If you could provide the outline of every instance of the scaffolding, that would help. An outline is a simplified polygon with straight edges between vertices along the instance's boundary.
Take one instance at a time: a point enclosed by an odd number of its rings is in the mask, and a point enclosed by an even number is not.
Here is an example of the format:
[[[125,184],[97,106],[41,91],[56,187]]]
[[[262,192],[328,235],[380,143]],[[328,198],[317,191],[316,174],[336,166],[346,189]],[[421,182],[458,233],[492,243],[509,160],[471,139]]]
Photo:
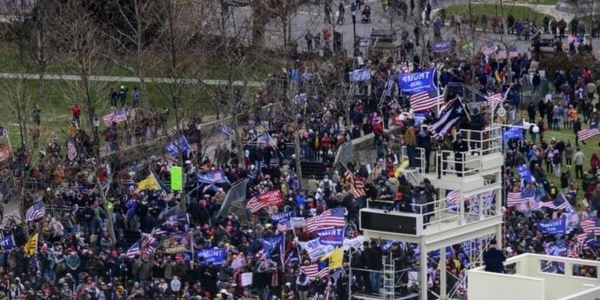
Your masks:
[[[393,201],[370,201],[367,207],[361,210],[360,217],[361,227],[366,239],[385,241],[399,241],[407,247],[414,247],[420,254],[414,263],[418,270],[412,287],[418,289],[418,299],[466,299],[467,281],[465,272],[456,272],[457,269],[467,270],[482,265],[482,253],[491,239],[501,236],[503,218],[502,211],[503,197],[501,172],[504,159],[502,152],[502,129],[498,126],[493,126],[482,131],[462,130],[463,139],[470,145],[469,150],[464,153],[444,152],[432,154],[431,162],[437,162],[441,169],[427,174],[423,173],[425,160],[419,152],[418,167],[410,171],[412,181],[420,182],[426,178],[430,180],[436,189],[435,197],[424,204],[413,203],[409,209],[398,211],[398,205]],[[390,283],[384,281],[384,288],[378,297],[371,297],[363,299],[403,299],[398,295],[385,292]],[[454,254],[453,247],[462,247],[466,257],[462,264]]]

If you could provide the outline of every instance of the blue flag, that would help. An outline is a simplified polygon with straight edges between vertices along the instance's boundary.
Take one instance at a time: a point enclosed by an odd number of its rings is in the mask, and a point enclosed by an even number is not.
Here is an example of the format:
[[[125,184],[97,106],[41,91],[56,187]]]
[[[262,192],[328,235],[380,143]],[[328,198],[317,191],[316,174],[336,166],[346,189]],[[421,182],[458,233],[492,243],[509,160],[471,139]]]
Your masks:
[[[566,234],[567,228],[567,218],[563,217],[560,217],[562,218],[545,221],[540,221],[538,224],[538,229],[541,233],[548,234]]]
[[[511,128],[503,133],[503,142],[505,142],[511,139],[519,139],[523,137],[523,130],[520,128],[514,127],[516,128]]]
[[[284,234],[283,236],[282,234],[271,238],[261,239],[263,250],[264,252],[266,257],[269,258],[273,252],[280,250],[280,247],[282,251],[284,239]],[[283,250],[282,252],[279,253],[283,253]]]
[[[224,172],[219,170],[220,171],[216,171],[204,173],[198,173],[197,175],[197,179],[199,183],[204,184],[226,184],[230,183],[226,176]]]
[[[13,236],[14,235],[10,234],[0,238],[0,247],[4,248],[4,250],[9,250],[13,249],[15,245]]]
[[[227,255],[227,248],[216,248],[212,249],[207,249],[197,250],[196,253],[196,259],[201,260],[205,263],[211,263],[214,265],[220,265],[224,262],[226,261]]]
[[[403,73],[398,76],[398,81],[403,93],[417,93],[431,90],[435,89],[434,79],[435,69],[434,67],[423,72],[411,73]]]
[[[186,136],[180,135],[179,139],[175,138],[171,139],[171,140],[165,147],[165,151],[166,151],[173,156],[178,156],[179,154],[188,152],[191,148],[191,147],[185,137]]]

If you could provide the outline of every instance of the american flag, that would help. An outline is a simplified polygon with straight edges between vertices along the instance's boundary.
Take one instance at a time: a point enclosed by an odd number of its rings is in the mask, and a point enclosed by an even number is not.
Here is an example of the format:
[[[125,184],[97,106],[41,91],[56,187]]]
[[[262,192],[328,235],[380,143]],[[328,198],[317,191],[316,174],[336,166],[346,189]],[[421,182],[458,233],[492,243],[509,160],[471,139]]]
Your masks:
[[[550,201],[542,203],[541,207],[545,207],[548,208],[555,210],[572,210],[572,208],[570,204],[560,195],[557,198],[552,201]]]
[[[318,230],[327,228],[336,227],[345,227],[345,208],[341,207],[337,207],[325,211],[320,215],[310,218],[305,221],[305,225],[307,232],[314,232]]]
[[[509,54],[511,58],[516,57],[517,57],[519,53],[517,47],[515,46],[511,46],[509,50]]]
[[[498,50],[496,54],[496,58],[502,60],[502,59],[506,59],[507,57],[507,53],[506,49],[502,49]]]
[[[275,148],[277,147],[277,145],[276,141],[272,138],[270,134],[265,132],[262,136],[259,141],[259,143],[263,143],[270,147]]]
[[[74,161],[77,156],[78,152],[76,148],[75,143],[73,140],[69,139],[67,143],[67,159],[70,161]]]
[[[570,258],[579,258],[579,254],[577,245],[574,244],[570,246],[567,252],[567,257]]]
[[[421,93],[414,94],[410,96],[410,101],[411,109],[416,112],[421,111],[426,111],[431,109],[437,107],[437,105],[442,103],[444,98],[442,95],[431,98],[430,97],[428,92],[423,92]]]
[[[142,249],[145,249],[153,244],[154,244],[159,241],[151,234],[146,233],[142,233],[141,246]]]
[[[39,219],[44,217],[45,215],[45,207],[43,203],[42,202],[38,202],[34,204],[26,211],[25,218],[27,222]]]
[[[364,183],[355,176],[350,170],[346,171],[344,175],[346,182],[350,184],[350,191],[356,199],[357,198],[358,198],[366,196],[365,187]]]
[[[140,242],[138,241],[129,248],[126,253],[126,256],[130,258],[134,258],[135,256],[139,256],[141,252],[140,251]]]
[[[460,190],[451,190],[446,196],[446,200],[447,204],[454,205],[458,204],[460,201],[460,197],[461,195]]]
[[[115,111],[108,114],[103,117],[103,121],[105,125],[109,125],[113,122],[119,123],[127,120],[127,117],[126,112],[124,108],[120,108]]]
[[[592,237],[588,234],[586,233],[582,233],[576,235],[577,242],[581,249],[589,249],[588,243],[587,243],[590,237]]]
[[[482,44],[481,51],[485,56],[489,56],[495,52],[495,48],[492,41],[488,41],[488,42],[483,45]]]
[[[234,129],[224,124],[221,124],[221,131],[223,135],[224,135],[227,140],[231,138],[235,133]]]
[[[596,221],[593,219],[587,219],[580,222],[580,225],[583,231],[586,235],[592,233],[594,233]]]
[[[577,134],[578,140],[583,142],[597,135],[600,135],[600,130],[598,129],[584,129],[577,132]]]
[[[516,206],[523,204],[525,204],[533,200],[535,198],[533,197],[523,197],[521,192],[509,192],[507,195],[507,200],[506,205],[507,207]]]
[[[255,196],[248,200],[246,207],[251,213],[255,213],[259,211],[264,208],[268,207],[269,206],[265,204],[260,201],[259,201],[258,197]]]
[[[502,104],[504,100],[504,97],[502,93],[497,93],[486,97],[487,103],[488,106],[493,107],[497,106],[498,104]]]
[[[324,261],[317,262],[307,266],[301,266],[300,269],[302,271],[310,278],[321,278],[329,275],[329,268],[328,264],[329,264],[328,260],[322,260]]]
[[[277,230],[281,232],[282,232],[294,229],[290,221],[288,220],[286,221],[279,221],[277,225]]]
[[[600,234],[600,219],[597,219],[594,223],[593,231],[594,235],[599,236]]]

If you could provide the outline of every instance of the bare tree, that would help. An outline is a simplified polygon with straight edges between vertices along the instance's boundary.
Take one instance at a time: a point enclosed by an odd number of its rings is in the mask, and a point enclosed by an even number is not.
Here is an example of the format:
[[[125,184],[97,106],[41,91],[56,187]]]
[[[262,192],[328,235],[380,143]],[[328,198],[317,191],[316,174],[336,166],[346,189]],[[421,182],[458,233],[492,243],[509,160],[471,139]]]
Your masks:
[[[101,31],[98,24],[94,23],[90,13],[80,1],[69,0],[57,7],[50,17],[53,29],[50,36],[54,45],[55,56],[63,66],[74,66],[76,74],[80,77],[62,94],[67,98],[72,98],[73,102],[78,102],[82,99],[83,108],[88,130],[93,132],[95,148],[91,154],[97,168],[103,165],[99,145],[100,141],[97,123],[98,117],[96,109],[102,102],[98,100],[104,98],[100,96],[104,84],[91,81],[91,77],[99,68],[101,52],[104,46],[101,41],[100,35]],[[114,243],[116,239],[112,222],[112,213],[109,209],[104,189],[96,182],[98,192],[99,192],[111,239]]]
[[[149,57],[151,40],[150,32],[155,24],[156,18],[155,9],[158,1],[144,0],[133,0],[129,3],[119,3],[119,15],[125,25],[124,29],[116,25],[104,30],[103,35],[108,37],[112,42],[114,51],[108,57],[119,66],[132,73],[139,79],[141,100],[145,110],[149,109],[146,72],[156,64],[151,62],[151,57]],[[129,58],[126,54],[133,48],[135,51],[135,58],[131,64]],[[111,24],[106,25],[111,27]]]
[[[204,58],[204,48],[199,44],[194,44],[195,33],[197,28],[196,24],[201,18],[196,9],[194,1],[162,0],[156,2],[153,10],[154,16],[158,21],[159,29],[157,40],[151,47],[151,54],[162,66],[163,71],[158,73],[168,81],[157,86],[161,97],[171,106],[169,114],[174,120],[174,126],[170,127],[165,123],[163,127],[164,133],[170,139],[175,138],[179,149],[183,149],[182,139],[178,138],[184,134],[184,122],[195,113],[201,102],[198,96],[203,91],[204,87],[201,83]],[[179,165],[184,166],[184,155],[178,155]],[[185,199],[180,202],[180,209],[185,212],[186,204]],[[184,186],[186,177],[184,175],[182,179]]]

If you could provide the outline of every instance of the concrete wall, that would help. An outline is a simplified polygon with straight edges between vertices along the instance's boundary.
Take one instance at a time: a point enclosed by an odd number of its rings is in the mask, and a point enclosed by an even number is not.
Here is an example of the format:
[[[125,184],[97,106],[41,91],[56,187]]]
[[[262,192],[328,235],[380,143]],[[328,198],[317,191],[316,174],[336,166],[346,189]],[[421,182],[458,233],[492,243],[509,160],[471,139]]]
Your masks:
[[[468,272],[468,283],[469,281],[468,296],[468,300],[496,300],[517,299],[540,300],[545,300],[545,287],[544,280],[515,275],[502,274],[486,272],[482,270],[472,270]]]
[[[570,296],[559,299],[557,300],[596,300],[599,298],[600,294],[600,287],[595,287],[597,288],[589,289],[587,290]],[[584,288],[586,287],[581,287]]]

